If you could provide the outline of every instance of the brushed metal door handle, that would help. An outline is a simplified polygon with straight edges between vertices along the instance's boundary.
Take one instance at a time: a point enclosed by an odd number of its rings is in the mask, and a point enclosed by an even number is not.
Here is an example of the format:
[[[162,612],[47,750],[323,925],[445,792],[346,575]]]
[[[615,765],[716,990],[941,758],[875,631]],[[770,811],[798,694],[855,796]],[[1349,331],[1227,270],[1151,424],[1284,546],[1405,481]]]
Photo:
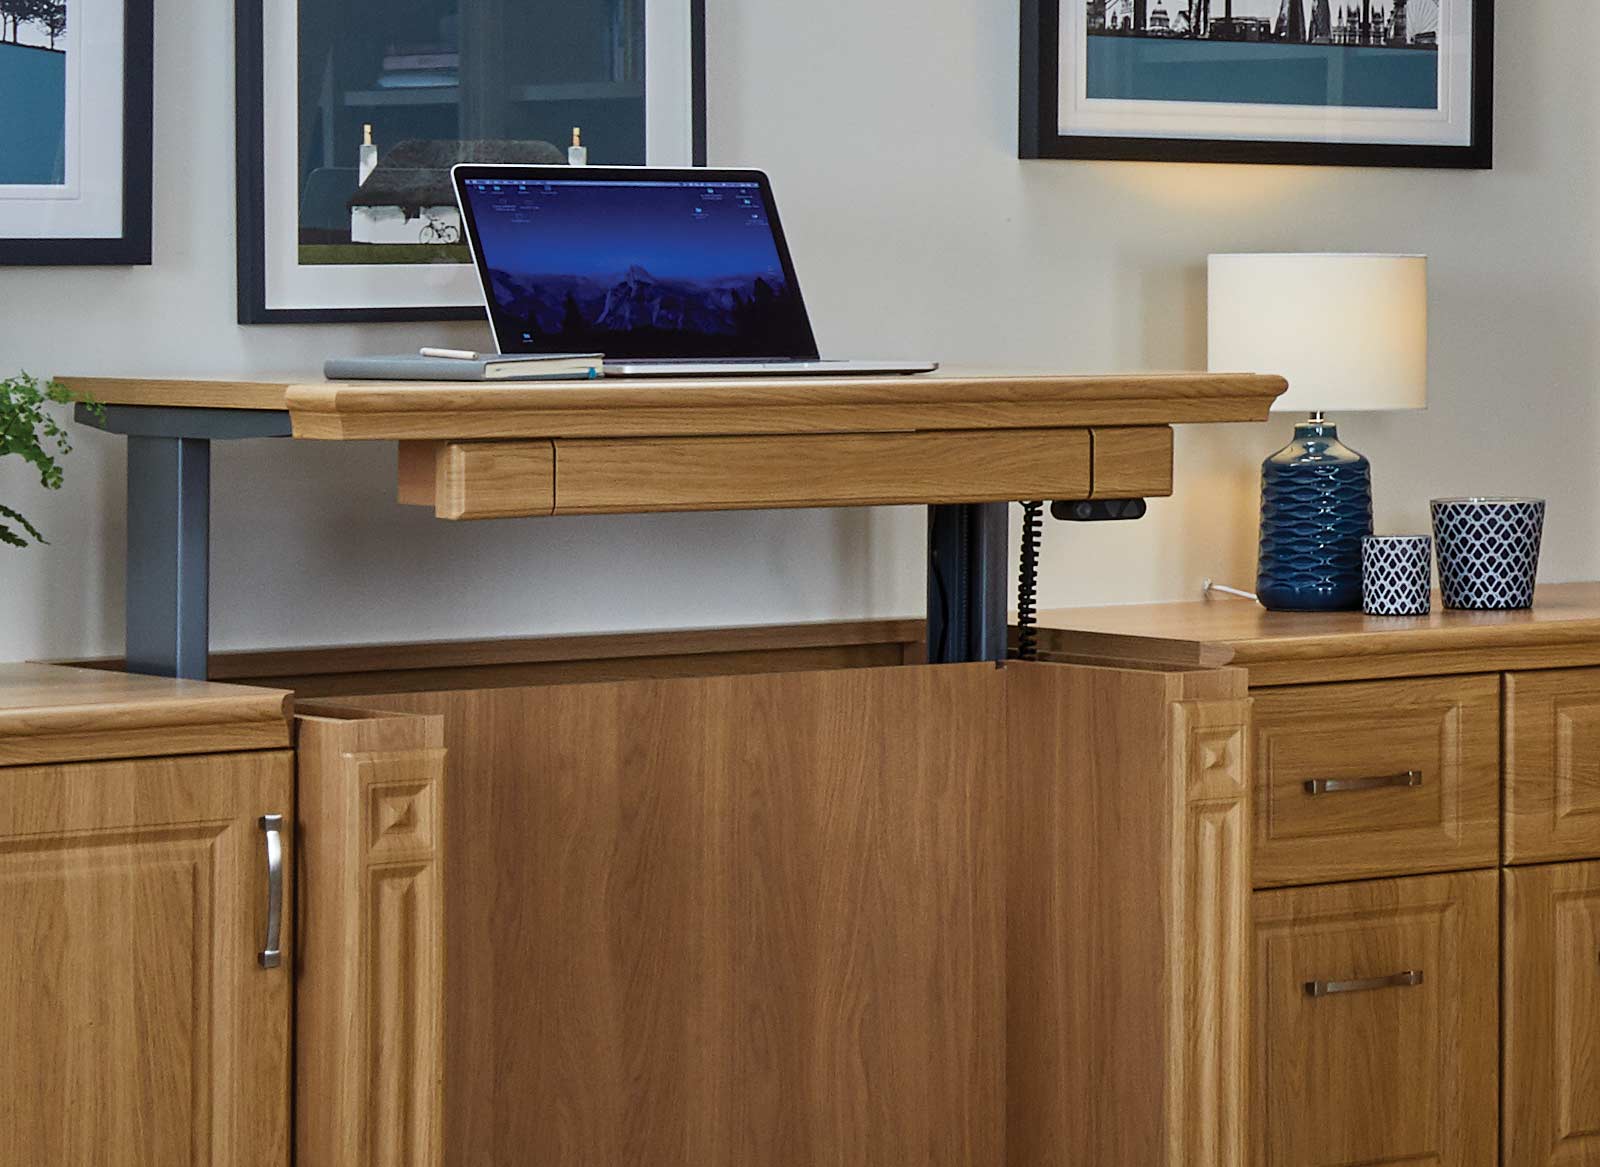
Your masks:
[[[1402,773],[1371,777],[1344,779],[1315,779],[1304,781],[1303,788],[1308,795],[1316,795],[1346,792],[1353,792],[1383,788],[1417,788],[1423,785],[1423,772],[1416,770],[1409,770]]]
[[[281,937],[283,906],[283,856],[282,833],[284,819],[281,814],[269,814],[260,817],[259,826],[264,836],[267,863],[268,885],[268,906],[265,945],[257,958],[263,970],[281,966]]]
[[[1407,970],[1387,976],[1343,981],[1305,981],[1305,991],[1308,996],[1318,998],[1332,995],[1373,991],[1390,988],[1416,987],[1424,983],[1424,973],[1420,970]]]

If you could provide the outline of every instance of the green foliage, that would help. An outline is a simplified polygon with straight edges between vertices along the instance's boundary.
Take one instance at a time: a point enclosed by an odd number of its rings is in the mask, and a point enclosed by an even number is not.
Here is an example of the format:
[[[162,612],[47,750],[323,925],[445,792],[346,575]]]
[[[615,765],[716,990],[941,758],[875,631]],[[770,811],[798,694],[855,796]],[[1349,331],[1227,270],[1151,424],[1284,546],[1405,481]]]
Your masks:
[[[64,405],[83,402],[99,417],[104,417],[104,407],[90,397],[76,394],[54,380],[44,383],[24,372],[12,378],[0,380],[0,456],[18,455],[35,467],[44,489],[59,490],[63,480],[63,472],[57,458],[72,452],[69,434],[46,407],[51,404]],[[0,542],[15,547],[27,547],[30,538],[39,543],[47,542],[33,525],[15,509],[0,503]]]

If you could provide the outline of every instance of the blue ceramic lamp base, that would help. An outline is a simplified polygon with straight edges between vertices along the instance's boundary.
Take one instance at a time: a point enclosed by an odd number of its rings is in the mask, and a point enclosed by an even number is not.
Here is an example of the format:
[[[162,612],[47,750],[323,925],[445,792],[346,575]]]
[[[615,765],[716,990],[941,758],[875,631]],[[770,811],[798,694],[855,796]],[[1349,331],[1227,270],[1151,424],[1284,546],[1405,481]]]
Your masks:
[[[1340,442],[1336,426],[1315,413],[1309,421],[1296,426],[1293,441],[1263,462],[1257,594],[1264,608],[1285,611],[1343,611],[1362,607],[1362,539],[1373,531],[1370,461]]]

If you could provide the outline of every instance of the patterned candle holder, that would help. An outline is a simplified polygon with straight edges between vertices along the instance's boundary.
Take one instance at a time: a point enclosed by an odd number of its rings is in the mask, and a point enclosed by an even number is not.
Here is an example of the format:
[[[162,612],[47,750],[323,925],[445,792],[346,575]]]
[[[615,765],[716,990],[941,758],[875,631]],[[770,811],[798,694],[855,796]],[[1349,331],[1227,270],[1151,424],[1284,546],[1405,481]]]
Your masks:
[[[1432,538],[1425,535],[1398,535],[1394,536],[1366,536],[1362,543],[1363,571],[1363,613],[1375,616],[1418,616],[1430,614],[1431,606],[1432,562]]]
[[[1431,504],[1443,600],[1446,609],[1509,610],[1532,608],[1546,506],[1544,499],[1516,498],[1463,498],[1433,500]]]

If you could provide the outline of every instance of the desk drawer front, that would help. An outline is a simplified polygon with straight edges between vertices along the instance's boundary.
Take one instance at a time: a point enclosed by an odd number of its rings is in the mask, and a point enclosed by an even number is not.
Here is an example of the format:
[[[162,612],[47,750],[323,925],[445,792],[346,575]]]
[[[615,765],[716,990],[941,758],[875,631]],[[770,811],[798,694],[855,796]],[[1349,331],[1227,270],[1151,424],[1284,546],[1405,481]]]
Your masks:
[[[1499,860],[1499,683],[1495,677],[1326,685],[1258,690],[1255,694],[1255,885],[1272,886],[1493,865]]]
[[[1506,790],[1505,851],[1509,864],[1600,858],[1600,668],[1508,675],[1506,682]]]
[[[1357,1164],[1458,1167],[1494,1162],[1496,1136],[1498,955],[1497,874],[1485,872],[1257,893],[1254,898],[1256,1048],[1252,1142],[1256,1167],[1347,1167]]]
[[[1022,430],[1018,431],[556,441],[556,514],[997,501],[1022,498],[1087,498],[1091,488],[1091,442],[1088,430]]]

